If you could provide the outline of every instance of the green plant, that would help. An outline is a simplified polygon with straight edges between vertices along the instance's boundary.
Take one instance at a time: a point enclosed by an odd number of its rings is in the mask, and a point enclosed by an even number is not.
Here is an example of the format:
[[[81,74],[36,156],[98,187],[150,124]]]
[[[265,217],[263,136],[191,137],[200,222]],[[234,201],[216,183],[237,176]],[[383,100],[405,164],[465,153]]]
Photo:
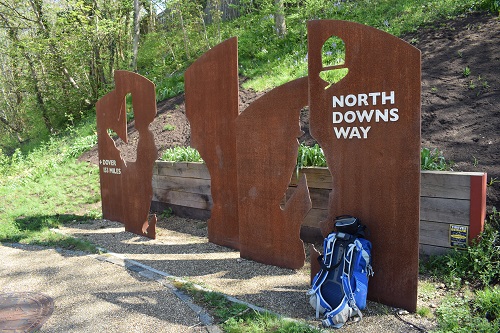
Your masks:
[[[95,131],[95,118],[89,118],[64,132],[40,143],[35,147],[25,151],[18,149],[10,156],[2,155],[1,159],[0,195],[2,202],[0,209],[0,242],[16,242],[61,247],[95,252],[95,248],[87,242],[56,234],[50,230],[68,222],[78,221],[82,222],[100,217],[100,212],[96,211],[95,204],[100,201],[99,178],[99,170],[97,166],[79,162],[75,159],[83,151],[91,147],[96,140]]]
[[[237,333],[247,332],[260,333],[276,332],[289,333],[320,333],[320,330],[313,328],[302,322],[288,320],[267,312],[258,312],[244,305],[230,301],[222,294],[203,289],[189,282],[186,283],[175,281],[174,284],[177,288],[185,292],[192,297],[193,301],[198,304],[203,306],[221,325],[224,331],[228,333],[232,332]]]
[[[427,318],[431,318],[432,316],[432,312],[429,307],[418,307],[416,313],[422,317]]]
[[[92,134],[82,137],[76,137],[74,143],[69,146],[68,151],[67,153],[69,157],[76,158],[80,156],[83,153],[89,150],[94,147],[97,143],[97,136],[96,134]]]
[[[175,126],[171,124],[166,124],[163,128],[163,130],[169,131],[173,131],[175,128]]]
[[[471,73],[471,71],[469,67],[467,66],[463,69],[462,74],[464,77],[468,77]]]
[[[321,329],[312,327],[302,322],[283,319],[269,313],[262,313],[251,311],[239,317],[233,317],[228,319],[223,325],[224,332],[231,333],[266,333],[270,332],[283,333],[319,333],[323,331]]]
[[[223,294],[202,289],[189,282],[187,283],[176,282],[175,285],[179,289],[184,291],[190,295],[195,303],[202,305],[212,314],[216,316],[217,321],[224,322],[230,318],[236,316],[244,311],[248,308],[247,306],[229,301]]]
[[[481,233],[479,237],[463,250],[455,250],[443,256],[432,256],[426,261],[422,263],[423,271],[444,280],[447,285],[451,287],[458,287],[466,282],[476,287],[491,285],[500,282],[500,239],[498,227],[500,224],[500,215],[496,210],[489,216],[485,226],[485,230]]]
[[[487,184],[488,187],[490,187],[497,183],[500,183],[500,180],[495,177],[492,177],[488,183]]]
[[[447,162],[444,157],[440,151],[436,149],[422,148],[421,151],[421,170],[433,170],[442,171],[451,169],[451,163]]]
[[[489,321],[495,321],[500,324],[500,286],[496,286],[492,287],[488,287],[483,290],[476,291],[475,308],[475,312],[482,317],[484,317]]]
[[[322,149],[317,143],[313,146],[307,146],[303,144],[300,144],[298,150],[297,165],[297,169],[308,167],[326,167],[326,160]]]
[[[500,232],[500,213],[497,209],[496,207],[493,207],[491,212],[488,217],[487,221],[490,226]]]
[[[453,295],[447,296],[436,311],[438,326],[436,333],[464,333],[473,332],[498,333],[500,326],[499,312],[500,298],[500,293],[498,288],[487,288],[484,290],[480,290],[474,293],[469,292],[461,296]]]
[[[488,10],[494,14],[500,15],[500,0],[486,0],[483,5],[482,7]]]
[[[161,213],[159,215],[160,218],[165,219],[170,218],[173,214],[172,207],[171,209],[170,207],[166,209]]]
[[[476,167],[478,166],[479,161],[475,156],[471,156],[473,157],[473,166]]]
[[[175,147],[167,149],[162,155],[161,159],[165,161],[178,162],[203,162],[203,161],[199,153],[196,149],[189,147]]]

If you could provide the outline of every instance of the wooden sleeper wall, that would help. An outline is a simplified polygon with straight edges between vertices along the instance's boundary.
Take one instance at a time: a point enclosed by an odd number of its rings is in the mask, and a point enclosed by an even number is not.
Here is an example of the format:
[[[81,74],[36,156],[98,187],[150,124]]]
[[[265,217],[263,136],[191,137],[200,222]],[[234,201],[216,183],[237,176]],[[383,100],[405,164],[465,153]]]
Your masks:
[[[482,231],[486,212],[486,174],[481,172],[456,172],[422,171],[420,196],[421,200],[420,215],[420,254],[441,254],[450,249],[450,225],[468,227],[468,237],[470,241]],[[157,161],[153,171],[153,189],[152,210],[158,212],[171,208],[174,213],[179,216],[205,220],[209,218],[212,204],[210,189],[210,176],[206,166],[202,163],[170,162]],[[318,222],[327,217],[328,196],[331,189],[331,177],[327,168],[305,168],[300,171],[306,174],[312,203],[312,208],[302,224],[301,237],[305,242],[313,243],[323,240],[318,228]],[[294,173],[286,196],[289,197],[293,192],[299,178]]]

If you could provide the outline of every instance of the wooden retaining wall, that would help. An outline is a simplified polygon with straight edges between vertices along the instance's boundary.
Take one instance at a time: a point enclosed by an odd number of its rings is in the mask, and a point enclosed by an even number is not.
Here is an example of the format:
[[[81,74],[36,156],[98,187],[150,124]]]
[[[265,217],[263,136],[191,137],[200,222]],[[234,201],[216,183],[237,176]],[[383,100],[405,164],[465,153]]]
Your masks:
[[[445,252],[453,246],[459,247],[474,238],[482,231],[486,212],[486,174],[479,172],[449,172],[421,171],[420,240],[420,253],[425,254],[440,254]],[[171,208],[176,215],[186,217],[205,220],[209,218],[212,204],[210,189],[210,175],[205,165],[201,163],[165,162],[158,161],[155,165],[153,176],[153,191],[152,210],[158,212]],[[331,189],[331,177],[327,168],[305,168],[300,171],[306,174],[312,203],[312,209],[306,217],[302,226],[301,237],[304,241],[312,243],[322,240],[317,224],[327,216],[328,196]],[[287,195],[293,193],[298,178],[293,175]]]

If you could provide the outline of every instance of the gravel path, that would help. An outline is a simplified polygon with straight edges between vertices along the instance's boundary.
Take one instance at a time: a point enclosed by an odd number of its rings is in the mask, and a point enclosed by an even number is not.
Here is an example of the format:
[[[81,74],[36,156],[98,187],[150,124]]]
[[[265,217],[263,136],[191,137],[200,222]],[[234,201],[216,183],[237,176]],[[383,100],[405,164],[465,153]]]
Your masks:
[[[186,219],[174,216],[167,219],[159,219],[157,226],[157,238],[153,240],[124,231],[123,224],[102,220],[98,220],[83,224],[77,223],[61,228],[61,232],[90,241],[114,253],[118,253],[125,258],[137,261],[151,268],[192,282],[288,317],[305,320],[316,326],[320,322],[314,318],[314,311],[310,306],[305,294],[309,287],[309,264],[298,270],[283,269],[239,258],[239,252],[210,243],[206,237],[206,225],[204,221]],[[376,331],[395,332],[416,332],[420,331],[395,317],[396,309],[371,302],[365,312],[362,323],[351,324],[344,328],[342,332],[372,332]],[[403,318],[428,329],[434,324],[413,314],[407,314]]]
[[[166,332],[171,333],[188,332],[219,332],[199,325],[200,320],[194,311],[184,302],[179,299],[168,287],[124,267],[101,260],[87,254],[33,246],[16,245],[0,246],[0,279],[1,293],[28,292],[39,292],[54,299],[54,312],[38,332],[73,332],[107,332],[111,333],[134,332]]]
[[[160,220],[157,226],[157,239],[153,240],[125,232],[122,224],[103,220],[71,224],[61,228],[58,232],[86,239],[110,252],[100,255],[90,255],[86,253],[17,244],[0,244],[0,293],[37,292],[54,299],[54,312],[38,332],[200,332],[217,333],[221,332],[205,310],[192,303],[190,299],[173,287],[171,280],[181,278],[233,297],[250,305],[266,309],[288,317],[309,321],[310,325],[320,326],[305,295],[309,285],[309,265],[297,271],[265,265],[239,258],[239,252],[209,243],[206,237],[206,222],[173,217]],[[342,332],[418,332],[419,330],[398,318],[395,314],[397,310],[374,302],[369,302],[362,321],[350,324],[343,328]],[[428,330],[434,326],[433,322],[413,314],[405,314],[402,318]]]

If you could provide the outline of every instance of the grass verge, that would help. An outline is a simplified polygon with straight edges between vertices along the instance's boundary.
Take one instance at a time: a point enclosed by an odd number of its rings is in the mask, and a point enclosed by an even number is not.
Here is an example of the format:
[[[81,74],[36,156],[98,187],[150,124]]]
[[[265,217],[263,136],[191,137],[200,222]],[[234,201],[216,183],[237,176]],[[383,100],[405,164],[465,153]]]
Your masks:
[[[195,303],[201,306],[209,312],[214,318],[217,324],[227,333],[263,333],[274,332],[291,333],[295,332],[306,333],[320,333],[321,330],[312,327],[303,322],[282,318],[274,314],[267,312],[259,312],[243,304],[234,303],[226,298],[223,294],[201,289],[190,283],[183,283],[175,282],[174,286],[190,295]]]

